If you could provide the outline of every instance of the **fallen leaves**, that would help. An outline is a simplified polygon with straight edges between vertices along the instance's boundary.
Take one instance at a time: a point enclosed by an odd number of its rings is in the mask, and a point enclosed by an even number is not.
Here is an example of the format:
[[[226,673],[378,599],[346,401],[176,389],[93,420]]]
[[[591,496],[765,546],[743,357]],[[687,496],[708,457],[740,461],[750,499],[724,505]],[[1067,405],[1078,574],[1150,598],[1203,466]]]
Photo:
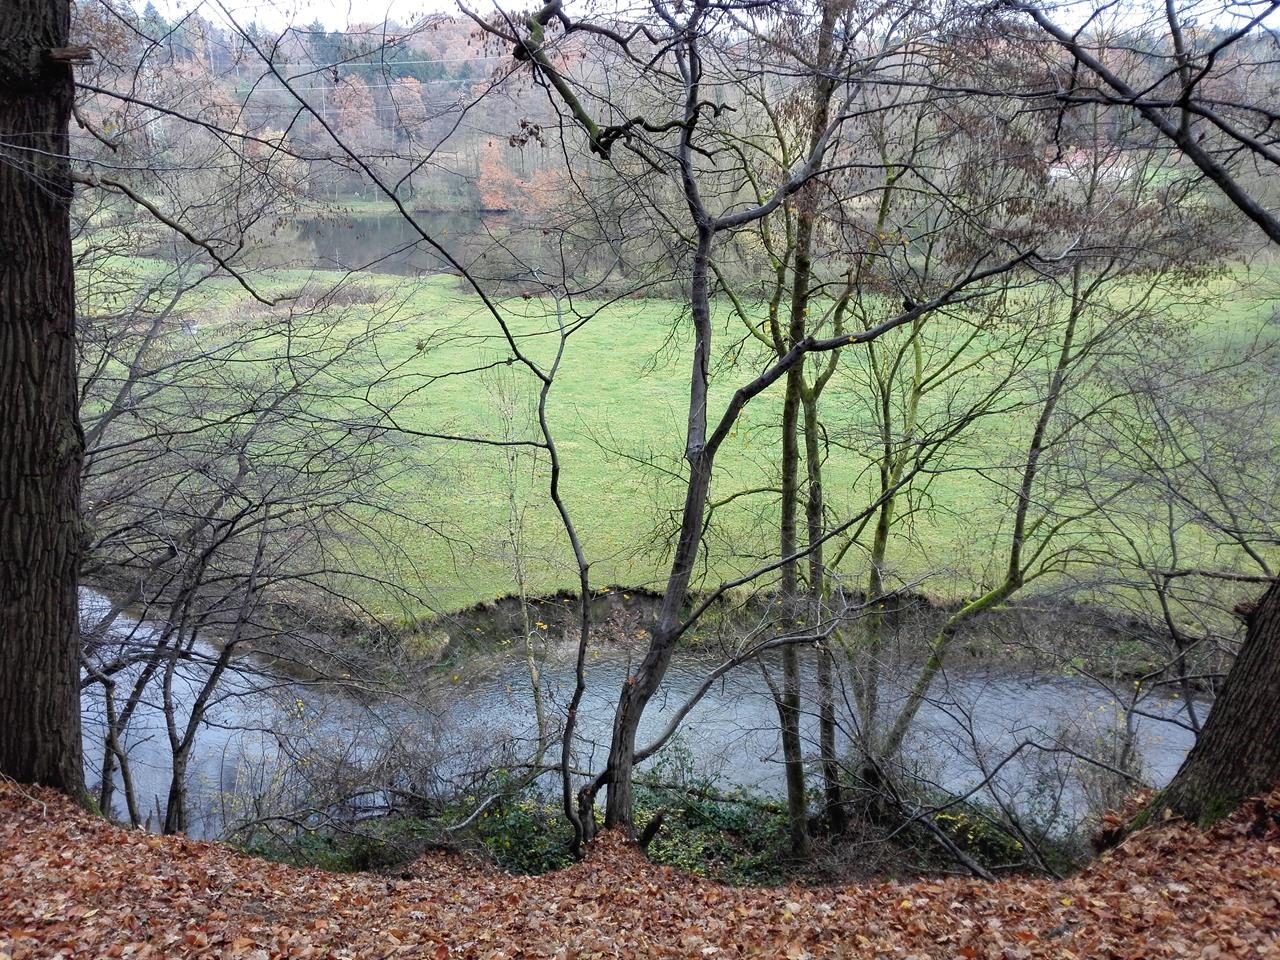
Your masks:
[[[1180,957],[1280,959],[1280,829],[1257,830],[1255,809],[1206,834],[1178,821],[1163,822],[1134,836],[1079,875],[1062,882],[1013,877],[992,884],[956,879],[818,889],[732,889],[650,864],[633,845],[611,834],[596,841],[586,862],[543,877],[515,877],[458,856],[432,855],[414,864],[410,881],[296,869],[240,855],[224,846],[123,830],[82,812],[50,791],[21,791],[0,782],[0,960],[41,957],[220,958],[234,960],[394,958],[591,960],[604,957],[864,957],[870,960],[1021,960],[1025,958],[1145,960]],[[1280,809],[1279,790],[1265,801],[1270,810]]]

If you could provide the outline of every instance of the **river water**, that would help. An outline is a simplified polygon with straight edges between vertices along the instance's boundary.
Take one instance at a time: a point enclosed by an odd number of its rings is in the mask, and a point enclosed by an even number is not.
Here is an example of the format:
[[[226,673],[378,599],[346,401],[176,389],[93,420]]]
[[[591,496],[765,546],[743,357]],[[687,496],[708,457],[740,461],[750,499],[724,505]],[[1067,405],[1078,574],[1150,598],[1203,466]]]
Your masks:
[[[319,748],[371,763],[393,748],[428,757],[440,785],[482,759],[527,757],[535,726],[529,679],[520,655],[490,657],[464,675],[445,670],[422,701],[349,692],[333,685],[291,680],[262,669],[252,658],[241,659],[224,677],[197,737],[188,770],[193,835],[217,836],[242,808],[246,796],[263,793],[289,759]],[[938,679],[905,753],[921,777],[959,794],[975,788],[1021,744],[1023,748],[992,779],[1007,801],[1023,806],[1060,801],[1064,823],[1083,814],[1087,793],[1077,778],[1084,765],[1060,748],[1106,755],[1119,714],[1114,699],[1095,685],[1076,679],[966,669]],[[709,781],[724,791],[739,787],[779,796],[783,788],[776,710],[760,666],[744,666],[715,685],[687,717],[676,740],[649,764],[658,780]],[[154,683],[129,726],[126,742],[141,809],[156,823],[169,789],[171,754],[158,683]],[[579,767],[598,771],[606,755],[616,693],[629,673],[634,653],[612,648],[592,652],[588,669],[589,687],[580,712],[576,747]],[[1193,741],[1190,732],[1173,721],[1182,715],[1176,702],[1147,699],[1134,723],[1145,777],[1158,786],[1170,779]],[[683,653],[676,658],[659,693],[646,713],[638,741],[647,744],[698,687],[717,660],[706,653]],[[88,782],[100,782],[104,708],[100,687],[87,688],[82,701]],[[213,649],[200,646],[195,659],[177,664],[173,687],[179,722],[184,725],[196,692],[207,676]],[[569,659],[552,657],[542,664],[543,694],[548,716],[561,723],[574,680]],[[154,628],[120,616],[110,627],[111,635],[145,641]],[[82,611],[88,621],[101,616],[109,601],[90,590],[82,591]],[[801,724],[804,737],[816,746],[816,719],[808,713]],[[806,703],[815,702],[811,669],[803,680]],[[892,685],[883,696],[890,710],[894,697]]]
[[[480,280],[491,282],[527,280],[535,273],[543,277],[599,275],[623,270],[616,251],[608,244],[577,238],[564,231],[547,232],[542,223],[526,223],[518,213],[417,211],[412,224],[397,214],[373,215],[338,213],[329,216],[299,217],[273,226],[269,234],[259,237],[243,255],[249,269],[319,269],[416,277],[458,273],[457,266],[448,262],[418,233],[418,226],[447,250],[454,260]],[[165,255],[159,247],[152,254]]]

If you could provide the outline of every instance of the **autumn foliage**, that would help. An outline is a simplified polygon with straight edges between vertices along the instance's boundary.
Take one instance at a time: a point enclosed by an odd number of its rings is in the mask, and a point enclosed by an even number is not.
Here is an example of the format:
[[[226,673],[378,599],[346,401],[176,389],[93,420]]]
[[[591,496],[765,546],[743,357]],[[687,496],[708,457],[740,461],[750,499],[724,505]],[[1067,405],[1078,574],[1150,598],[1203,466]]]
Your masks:
[[[481,148],[476,182],[479,192],[481,209],[488,211],[517,211],[532,216],[544,215],[553,209],[557,192],[562,189],[557,176],[545,170],[536,177],[523,178],[513,170],[509,157],[497,142],[490,141]]]
[[[458,855],[431,855],[396,876],[330,874],[260,861],[218,845],[121,829],[83,812],[57,794],[0,784],[0,957],[417,958],[771,957],[962,958],[1280,958],[1280,790],[1208,833],[1174,820],[1138,832],[1076,877],[1061,881],[1015,878],[992,883],[952,879],[831,888],[750,889],[725,887],[650,864],[632,844],[610,834],[595,842],[585,863],[542,877],[514,877]]]

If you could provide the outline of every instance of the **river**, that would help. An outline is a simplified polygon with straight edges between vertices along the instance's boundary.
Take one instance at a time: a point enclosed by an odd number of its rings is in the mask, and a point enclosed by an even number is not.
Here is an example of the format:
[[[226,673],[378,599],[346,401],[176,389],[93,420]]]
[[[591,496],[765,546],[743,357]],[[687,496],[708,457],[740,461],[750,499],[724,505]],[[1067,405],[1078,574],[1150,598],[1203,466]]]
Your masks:
[[[332,215],[297,217],[272,225],[269,231],[258,237],[242,252],[243,266],[252,270],[289,269],[318,269],[414,277],[459,273],[457,267],[444,259],[418,232],[419,227],[448,250],[453,259],[482,281],[527,281],[535,273],[546,278],[569,274],[581,282],[586,275],[600,276],[622,270],[616,250],[607,243],[577,239],[563,231],[548,232],[542,223],[528,223],[518,213],[418,211],[413,214],[416,226],[394,212],[380,215],[336,212]],[[156,256],[167,256],[167,248],[158,246],[148,252]]]
[[[415,760],[432,764],[439,785],[506,745],[508,759],[525,754],[535,726],[529,679],[520,655],[493,656],[465,674],[442,671],[431,693],[417,703],[283,677],[244,657],[227,674],[198,734],[188,771],[192,835],[216,836],[242,811],[247,797],[265,793],[289,755],[297,758],[314,749],[371,763],[392,746],[416,745]],[[1079,679],[968,669],[940,677],[917,723],[906,754],[921,776],[957,794],[970,791],[1020,744],[1031,743],[1000,769],[993,782],[1011,802],[1024,806],[1058,799],[1065,822],[1084,813],[1085,792],[1077,777],[1083,765],[1070,754],[1055,751],[1064,744],[1081,753],[1103,748],[1120,715],[1112,698],[1096,686]],[[649,763],[663,780],[696,777],[726,791],[738,787],[780,796],[783,788],[776,710],[760,668],[746,665],[715,685],[690,713],[674,743]],[[619,648],[592,651],[576,743],[581,767],[598,771],[606,754],[616,694],[636,654]],[[126,742],[140,805],[155,821],[169,787],[172,754],[156,683],[129,726]],[[1147,699],[1134,723],[1145,775],[1155,786],[1169,781],[1192,743],[1191,733],[1173,721],[1183,714],[1177,702]],[[717,662],[706,653],[686,652],[676,656],[661,690],[646,712],[639,739],[642,744],[663,728]],[[92,686],[82,695],[88,783],[100,782],[104,707],[100,687]],[[542,665],[543,694],[549,716],[562,720],[574,680],[568,657],[550,657]],[[207,676],[213,649],[201,646],[202,657],[178,665],[173,695],[183,724],[196,691]],[[113,636],[145,641],[153,627],[121,616],[110,628]],[[101,616],[109,601],[90,590],[82,590],[83,617]],[[807,741],[817,744],[816,719],[809,713],[801,726]],[[802,679],[806,702],[813,703],[814,678],[811,670]],[[892,687],[883,696],[891,709]]]

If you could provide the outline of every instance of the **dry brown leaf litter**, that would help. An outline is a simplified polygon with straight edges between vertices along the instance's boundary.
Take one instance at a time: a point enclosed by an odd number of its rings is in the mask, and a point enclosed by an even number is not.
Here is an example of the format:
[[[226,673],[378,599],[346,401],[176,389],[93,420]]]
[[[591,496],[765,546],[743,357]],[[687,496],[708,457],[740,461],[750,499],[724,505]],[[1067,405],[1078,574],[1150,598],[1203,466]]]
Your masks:
[[[730,888],[651,864],[632,846],[614,835],[596,841],[586,862],[539,878],[512,876],[454,855],[431,855],[414,864],[414,880],[335,874],[283,866],[239,854],[225,846],[120,829],[75,808],[57,794],[0,784],[0,960],[34,957],[367,958],[700,957],[1031,958],[1280,958],[1280,830],[1273,815],[1280,807],[1280,789],[1268,797],[1265,817],[1253,806],[1208,834],[1174,821],[1140,832],[1076,877],[1061,882],[1019,878],[992,883],[954,879],[828,888]]]

